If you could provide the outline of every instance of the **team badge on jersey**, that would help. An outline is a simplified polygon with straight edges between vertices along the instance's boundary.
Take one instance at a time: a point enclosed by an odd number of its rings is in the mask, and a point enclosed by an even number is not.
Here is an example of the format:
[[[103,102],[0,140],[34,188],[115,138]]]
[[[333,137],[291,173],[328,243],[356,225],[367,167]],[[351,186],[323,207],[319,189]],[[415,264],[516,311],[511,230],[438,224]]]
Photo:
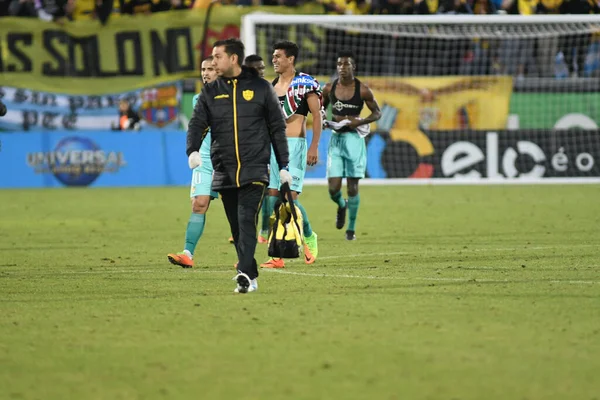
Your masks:
[[[174,121],[178,118],[178,90],[176,85],[169,85],[143,90],[140,94],[142,102],[140,109],[140,116],[149,123],[158,127],[162,127]]]
[[[254,91],[252,90],[244,90],[242,93],[243,98],[247,101],[249,101],[253,99],[254,95]]]

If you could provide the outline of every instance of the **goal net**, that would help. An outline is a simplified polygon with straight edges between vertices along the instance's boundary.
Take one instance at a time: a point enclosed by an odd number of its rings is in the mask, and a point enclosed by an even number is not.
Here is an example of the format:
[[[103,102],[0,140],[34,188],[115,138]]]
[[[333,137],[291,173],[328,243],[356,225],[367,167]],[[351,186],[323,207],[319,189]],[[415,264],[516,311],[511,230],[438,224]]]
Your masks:
[[[499,15],[490,16],[456,15],[412,16],[316,16],[255,13],[242,18],[242,33],[248,54],[256,53],[270,63],[273,43],[279,40],[292,40],[300,46],[300,55],[296,69],[316,76],[323,85],[336,79],[337,52],[341,50],[352,50],[356,56],[357,67],[356,76],[371,88],[382,110],[382,118],[372,125],[372,134],[367,137],[367,176],[371,178],[462,178],[478,180],[497,179],[589,178],[593,181],[600,177],[600,135],[597,129],[600,122],[600,16],[588,15],[517,16]],[[322,164],[311,170],[307,176],[317,178],[325,177],[327,145],[331,132],[324,132],[320,146]],[[370,113],[365,107],[363,116]]]

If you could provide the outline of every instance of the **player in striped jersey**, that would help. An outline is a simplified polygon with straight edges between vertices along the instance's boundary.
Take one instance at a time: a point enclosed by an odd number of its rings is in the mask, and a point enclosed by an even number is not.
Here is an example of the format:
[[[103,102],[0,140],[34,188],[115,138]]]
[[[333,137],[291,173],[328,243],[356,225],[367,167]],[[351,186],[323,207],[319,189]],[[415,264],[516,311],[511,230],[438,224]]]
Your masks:
[[[307,264],[314,263],[318,255],[317,234],[313,231],[306,212],[298,198],[303,189],[303,184],[306,167],[315,165],[318,160],[318,148],[322,127],[321,104],[322,95],[319,83],[316,79],[309,75],[296,71],[295,65],[299,52],[298,46],[294,42],[283,41],[276,43],[273,47],[273,61],[274,69],[278,76],[273,82],[274,89],[279,98],[283,113],[286,119],[286,133],[290,157],[289,170],[293,180],[290,186],[296,204],[302,213],[304,240],[304,257]],[[278,165],[272,153],[268,203],[270,213],[278,196],[278,191],[280,187]],[[313,134],[310,146],[307,146],[306,135],[306,117],[310,111],[313,118]],[[260,265],[264,268],[284,268],[284,259],[271,259]]]

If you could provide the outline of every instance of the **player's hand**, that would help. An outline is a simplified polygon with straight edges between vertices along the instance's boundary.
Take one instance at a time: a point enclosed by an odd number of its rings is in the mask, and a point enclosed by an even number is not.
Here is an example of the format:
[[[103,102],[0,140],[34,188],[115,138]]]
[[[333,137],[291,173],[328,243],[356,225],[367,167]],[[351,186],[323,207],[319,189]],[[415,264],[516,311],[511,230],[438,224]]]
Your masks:
[[[283,186],[284,183],[286,183],[291,186],[292,182],[292,177],[290,173],[285,169],[281,169],[280,172],[280,182]]]
[[[347,126],[349,129],[354,130],[359,126],[364,124],[361,118],[352,118],[350,123]]]
[[[318,160],[318,147],[316,146],[310,146],[307,152],[307,165],[309,166],[313,166],[317,164]]]
[[[189,155],[188,160],[188,164],[190,168],[190,169],[194,169],[202,165],[202,161],[199,152],[195,151]]]

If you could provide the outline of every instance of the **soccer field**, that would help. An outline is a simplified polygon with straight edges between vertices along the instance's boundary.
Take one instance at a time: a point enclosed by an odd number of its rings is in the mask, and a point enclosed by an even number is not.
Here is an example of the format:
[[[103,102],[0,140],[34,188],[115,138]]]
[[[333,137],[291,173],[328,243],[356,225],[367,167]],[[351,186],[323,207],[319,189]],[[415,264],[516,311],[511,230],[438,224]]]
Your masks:
[[[363,187],[356,242],[347,242],[334,226],[335,208],[324,187],[308,187],[302,199],[319,239],[319,260],[309,267],[300,261],[289,262],[285,270],[260,272],[258,293],[234,295],[233,268],[236,258],[220,201],[212,203],[205,232],[196,252],[196,269],[186,270],[168,264],[166,253],[182,250],[185,228],[189,215],[188,188],[116,189],[0,190],[0,399],[187,399],[600,399],[600,333],[600,185],[570,186],[483,186]],[[266,260],[266,245],[258,245],[257,261]]]

